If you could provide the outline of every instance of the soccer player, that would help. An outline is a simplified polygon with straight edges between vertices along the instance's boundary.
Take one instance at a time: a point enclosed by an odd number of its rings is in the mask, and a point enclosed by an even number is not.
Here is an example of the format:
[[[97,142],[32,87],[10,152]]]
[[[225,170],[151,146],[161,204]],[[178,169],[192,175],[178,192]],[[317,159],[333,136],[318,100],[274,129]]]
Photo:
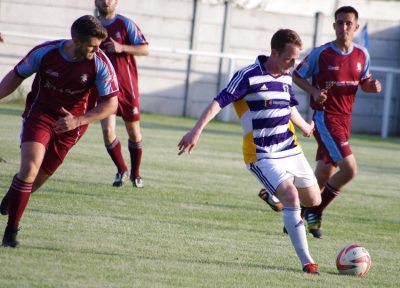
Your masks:
[[[335,20],[333,27],[336,33],[336,39],[312,50],[310,54],[299,64],[293,74],[293,80],[298,86],[311,95],[310,105],[314,112],[313,117],[316,129],[315,135],[318,145],[316,156],[317,163],[315,173],[319,186],[322,191],[322,201],[319,206],[305,209],[304,213],[308,226],[309,231],[316,238],[322,238],[321,227],[322,214],[324,210],[340,192],[344,185],[354,178],[357,172],[357,164],[349,143],[351,124],[351,115],[356,93],[359,85],[363,91],[375,93],[381,91],[381,83],[372,77],[369,70],[370,64],[370,56],[365,48],[353,43],[354,33],[359,29],[358,18],[358,13],[352,6],[342,6],[335,13]],[[306,79],[312,77],[312,84]]]
[[[196,145],[205,126],[228,104],[233,103],[237,114],[241,121],[243,132],[243,155],[248,170],[258,179],[260,183],[280,200],[283,205],[283,221],[305,273],[318,274],[318,266],[312,258],[309,252],[304,223],[300,215],[301,210],[300,203],[306,206],[314,206],[320,203],[320,193],[315,176],[302,151],[295,135],[292,123],[299,127],[306,136],[311,136],[313,129],[313,124],[308,124],[301,116],[295,106],[299,104],[292,90],[292,77],[289,71],[299,56],[302,45],[301,39],[296,32],[288,29],[281,29],[274,34],[271,40],[271,53],[269,57],[262,55],[258,57],[255,63],[236,72],[225,89],[219,93],[203,112],[196,124],[178,143],[179,156],[186,151],[190,154]]]
[[[117,115],[122,117],[129,137],[128,144],[131,164],[130,179],[134,187],[142,188],[144,184],[139,172],[142,156],[142,136],[140,126],[140,116],[138,82],[138,75],[135,58],[134,56],[145,56],[149,54],[148,44],[144,36],[137,25],[129,19],[116,13],[116,7],[119,0],[95,0],[95,5],[99,13],[99,19],[108,32],[108,38],[101,44],[101,48],[107,55],[110,59],[116,71],[121,92],[118,99],[119,101]],[[120,142],[116,135],[115,129],[116,121],[116,115],[113,114],[101,121],[104,142],[107,150],[117,169],[117,173],[114,181],[112,185],[116,187],[122,186],[128,178],[128,169],[126,165],[122,154]]]
[[[31,90],[33,96],[27,106],[28,110],[24,118],[23,129],[21,135],[21,162],[19,171],[14,177],[6,195],[7,199],[8,221],[2,241],[3,246],[15,248],[18,246],[17,236],[19,223],[30,197],[31,192],[41,186],[57,169],[62,163],[68,152],[77,141],[81,138],[89,123],[102,119],[113,113],[117,107],[118,82],[112,65],[108,58],[99,48],[101,41],[107,37],[107,32],[102,26],[99,20],[92,16],[86,15],[77,19],[71,26],[71,39],[51,41],[35,47],[4,77],[0,84],[0,99],[4,98],[17,89],[24,79],[36,73]],[[99,98],[97,107],[87,111],[88,97],[90,89],[97,89]]]

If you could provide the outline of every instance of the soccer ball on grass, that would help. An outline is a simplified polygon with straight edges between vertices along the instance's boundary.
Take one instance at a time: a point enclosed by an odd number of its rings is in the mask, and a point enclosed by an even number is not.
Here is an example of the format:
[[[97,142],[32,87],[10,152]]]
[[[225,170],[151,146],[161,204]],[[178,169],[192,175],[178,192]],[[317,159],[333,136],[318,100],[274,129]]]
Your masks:
[[[336,265],[338,270],[340,274],[353,275],[363,277],[367,274],[372,264],[371,258],[367,250],[362,246],[357,244],[351,243],[353,244],[347,244],[343,246],[337,255],[336,260]]]

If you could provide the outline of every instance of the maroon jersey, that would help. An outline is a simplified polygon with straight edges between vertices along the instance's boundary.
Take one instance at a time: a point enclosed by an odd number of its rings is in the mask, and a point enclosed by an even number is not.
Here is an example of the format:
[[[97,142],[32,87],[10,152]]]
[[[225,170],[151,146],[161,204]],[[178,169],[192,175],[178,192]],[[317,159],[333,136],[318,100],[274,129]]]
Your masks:
[[[365,48],[354,44],[348,52],[343,52],[336,48],[333,42],[330,42],[314,49],[296,68],[294,73],[298,76],[304,79],[312,77],[312,85],[320,89],[326,89],[328,97],[324,104],[316,103],[312,96],[310,104],[312,109],[317,110],[324,110],[328,114],[348,116],[351,115],[356,93],[359,84],[371,77],[369,69],[370,64],[369,55]]]
[[[15,73],[21,77],[26,78],[35,73],[36,75],[32,85],[32,89],[28,96],[26,116],[34,115],[39,118],[45,118],[50,121],[55,121],[64,116],[60,111],[62,106],[76,117],[82,115],[87,111],[87,100],[90,89],[97,88],[100,97],[110,97],[118,95],[118,82],[116,78],[114,70],[109,60],[103,52],[99,50],[91,60],[72,61],[61,49],[67,40],[57,40],[34,47],[14,68]]]
[[[132,21],[121,15],[116,15],[113,19],[103,22],[102,25],[107,29],[108,37],[103,43],[101,47],[107,54],[117,72],[118,81],[120,86],[121,96],[123,98],[134,98],[138,97],[138,76],[135,58],[132,54],[124,53],[109,53],[105,50],[104,43],[110,41],[110,38],[119,43],[125,45],[139,45],[148,44],[144,36],[137,25]]]

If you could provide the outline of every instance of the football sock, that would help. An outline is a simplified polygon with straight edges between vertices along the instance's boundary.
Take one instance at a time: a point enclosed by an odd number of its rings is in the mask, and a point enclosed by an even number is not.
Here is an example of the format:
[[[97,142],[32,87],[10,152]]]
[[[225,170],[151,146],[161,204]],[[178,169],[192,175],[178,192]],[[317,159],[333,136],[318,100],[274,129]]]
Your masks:
[[[133,142],[130,140],[128,140],[128,148],[130,153],[131,163],[131,176],[134,177],[140,176],[140,175],[139,171],[141,162],[142,154],[142,141],[138,142]]]
[[[17,176],[14,176],[13,180],[8,192],[9,196],[9,201],[8,208],[9,214],[7,227],[12,228],[17,228],[19,224],[21,218],[24,212],[30,197],[33,183],[27,183],[17,178]]]
[[[300,260],[302,267],[308,263],[314,263],[314,261],[310,255],[308,245],[304,223],[300,215],[302,209],[295,207],[283,207],[283,222],[286,229],[291,240],[292,244],[295,249],[297,255]]]
[[[117,137],[110,145],[106,145],[106,147],[107,151],[117,168],[119,173],[125,172],[128,170],[122,155],[121,144]]]
[[[312,211],[318,214],[321,214],[325,209],[334,199],[336,197],[340,194],[340,191],[337,190],[328,183],[325,186],[323,191],[321,195],[322,200],[320,205],[312,208]]]

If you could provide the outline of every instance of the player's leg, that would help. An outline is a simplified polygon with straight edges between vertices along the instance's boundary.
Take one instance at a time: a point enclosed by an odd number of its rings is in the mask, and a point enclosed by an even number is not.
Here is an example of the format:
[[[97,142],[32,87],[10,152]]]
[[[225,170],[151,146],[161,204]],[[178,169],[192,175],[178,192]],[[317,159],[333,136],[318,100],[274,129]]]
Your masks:
[[[304,213],[308,226],[309,232],[313,234],[314,237],[318,238],[322,237],[321,227],[322,221],[322,216],[324,211],[335,198],[340,195],[340,189],[347,183],[354,178],[357,172],[357,166],[353,154],[352,154],[338,161],[339,170],[333,174],[336,169],[334,165],[320,161],[318,163],[315,171],[320,187],[322,186],[322,192],[321,196],[322,200],[320,205],[305,209]]]
[[[110,116],[102,120],[101,123],[102,128],[103,138],[107,151],[115,165],[117,169],[117,173],[114,181],[112,185],[115,187],[121,187],[128,178],[127,167],[122,154],[121,144],[119,140],[116,135],[115,129],[116,123],[116,115],[110,115]]]
[[[306,188],[298,188],[299,194],[301,200],[303,212],[302,215],[307,222],[308,230],[315,238],[322,238],[321,224],[322,218],[322,213],[317,212],[313,209],[318,207],[321,203],[321,196],[320,189],[316,183],[314,186]]]
[[[322,201],[320,205],[311,209],[311,211],[317,215],[322,215],[323,212],[328,206],[340,193],[340,189],[357,175],[357,166],[355,158],[353,154],[352,154],[337,162],[339,167],[339,170],[329,178],[323,188],[321,198],[322,196]],[[329,166],[329,164],[322,164],[318,167],[324,167]]]
[[[314,172],[318,182],[318,185],[321,191],[328,182],[329,178],[334,174],[337,168],[333,165],[330,163],[326,163],[325,161],[319,160],[316,165],[315,170]]]
[[[338,191],[355,177],[357,173],[357,165],[356,160],[353,154],[352,154],[337,162],[338,167],[339,165],[339,170],[333,175],[332,176],[327,183],[328,184],[336,190]]]
[[[28,203],[32,189],[33,183],[38,173],[44,157],[46,150],[44,145],[38,142],[24,142],[21,146],[21,163],[19,173],[14,176],[12,183],[7,194],[9,195],[8,204],[8,209],[9,213],[8,217],[8,221],[3,238],[2,245],[14,248],[19,244],[16,238],[18,230],[18,225]]]
[[[318,206],[321,202],[321,195],[317,180],[312,169],[304,155],[305,154],[298,154],[300,155],[293,156],[290,163],[287,164],[288,168],[288,172],[294,176],[294,184],[298,191],[300,202],[302,206],[302,210],[301,217],[304,218],[304,213],[308,207],[313,207]],[[317,236],[321,237],[321,235],[314,235],[315,237]]]
[[[293,179],[287,179],[280,184],[277,189],[275,194],[279,198],[283,205],[283,222],[291,240],[292,244],[301,263],[304,272],[314,274],[319,274],[317,265],[314,261],[309,252],[309,250],[304,223],[301,217],[301,212],[299,196],[297,189],[293,184]],[[320,193],[316,184],[315,192]]]
[[[35,179],[32,186],[32,190],[31,193],[33,193],[39,189],[50,177],[51,176],[42,169],[39,169],[39,171],[36,178]],[[9,193],[6,193],[6,194],[3,198],[0,205],[0,213],[3,215],[8,215],[8,209],[9,197]]]
[[[350,166],[356,169],[355,160],[353,165],[351,164],[347,166],[342,164],[338,172],[335,173],[338,163],[352,163],[351,159],[345,160],[347,158],[352,158],[352,152],[349,143],[350,129],[351,123],[350,118],[340,118],[331,116],[326,114],[322,111],[317,111],[314,116],[314,120],[316,124],[316,130],[314,134],[318,144],[318,146],[316,158],[318,162],[316,167],[315,174],[322,192],[321,196],[322,200],[320,205],[315,207],[305,209],[304,214],[310,232],[314,237],[321,238],[321,232],[322,214],[325,209],[339,194],[340,187],[336,187],[332,186],[331,180],[335,178],[335,185],[339,182],[346,182],[350,178],[354,176],[356,172],[355,169],[353,176],[348,177],[352,174]]]
[[[38,190],[55,172],[63,162],[70,149],[76,144],[85,133],[88,127],[89,126],[85,125],[73,131],[67,132],[55,137],[48,143],[48,147],[46,151],[39,170],[35,179],[32,186],[32,193]],[[6,215],[8,214],[9,193],[7,193],[2,200],[0,206],[0,210],[1,214]]]
[[[258,196],[264,201],[268,204],[271,209],[277,212],[281,212],[283,208],[283,206],[282,204],[276,196],[271,193],[268,189],[264,188],[262,188],[259,192]]]
[[[263,188],[259,191],[258,196],[267,204],[268,204],[271,209],[277,212],[278,212],[282,211],[283,207],[282,203],[279,200],[274,194],[273,192],[275,189],[270,184],[267,180],[262,177],[262,172],[258,170],[257,165],[254,165],[252,170],[251,168],[250,170],[256,177],[260,182],[264,188]],[[259,174],[260,178],[257,176]]]
[[[298,192],[293,183],[293,175],[287,172],[290,166],[294,166],[294,162],[291,156],[286,159],[264,159],[251,164],[247,166],[249,170],[257,179],[261,183],[278,198],[283,205],[283,209],[282,212],[284,225],[287,226],[287,231],[302,265],[303,269],[309,270],[304,272],[311,273],[318,273],[317,267],[309,253],[304,223],[301,217],[301,212],[299,196]],[[316,180],[310,167],[308,172],[313,180],[313,183],[316,187]],[[319,195],[319,189],[316,189],[317,195]]]
[[[140,125],[140,121],[138,120],[136,121],[125,121],[126,128],[129,138],[128,143],[128,147],[130,155],[131,165],[131,173],[130,178],[134,186],[138,188],[143,188],[144,186],[143,181],[140,175],[140,168],[142,157],[142,137]]]
[[[26,122],[24,117],[23,124],[23,129],[21,135],[21,142],[23,137],[28,137],[27,142],[41,142],[42,144],[51,141],[49,136],[52,132],[49,133],[40,123],[33,122],[33,127],[31,122],[27,123]],[[3,198],[0,204],[0,214],[4,215],[8,215],[9,193],[7,192]],[[46,180],[43,179],[40,167],[36,177],[33,184],[31,193],[37,190]],[[57,162],[57,158],[52,158],[49,160],[53,163]],[[47,153],[45,153],[44,157],[41,161],[41,166],[43,163]],[[38,183],[43,182],[39,186],[34,183]],[[49,144],[46,144],[48,148]],[[21,165],[23,163],[21,159]],[[22,147],[22,142],[20,146]],[[27,100],[29,100],[29,96]],[[37,132],[37,134],[34,133]],[[21,153],[22,156],[22,150]]]
[[[303,188],[297,188],[298,191],[301,204],[305,207],[311,207],[320,205],[321,201],[321,195],[319,187],[315,184],[314,186]]]
[[[268,204],[273,210],[278,212],[282,211],[283,206],[279,199],[274,194],[276,189],[273,185],[264,174],[264,173],[268,174],[268,172],[264,171],[266,166],[265,162],[272,162],[266,160],[264,161],[259,161],[255,163],[248,165],[248,169],[257,179],[261,183],[263,187],[259,192],[258,196]],[[271,163],[269,169],[268,167],[269,171],[274,170]]]
[[[52,176],[50,175],[42,169],[40,169],[36,178],[33,184],[32,190],[32,194],[33,193],[39,189],[39,188],[43,186],[43,184]]]

